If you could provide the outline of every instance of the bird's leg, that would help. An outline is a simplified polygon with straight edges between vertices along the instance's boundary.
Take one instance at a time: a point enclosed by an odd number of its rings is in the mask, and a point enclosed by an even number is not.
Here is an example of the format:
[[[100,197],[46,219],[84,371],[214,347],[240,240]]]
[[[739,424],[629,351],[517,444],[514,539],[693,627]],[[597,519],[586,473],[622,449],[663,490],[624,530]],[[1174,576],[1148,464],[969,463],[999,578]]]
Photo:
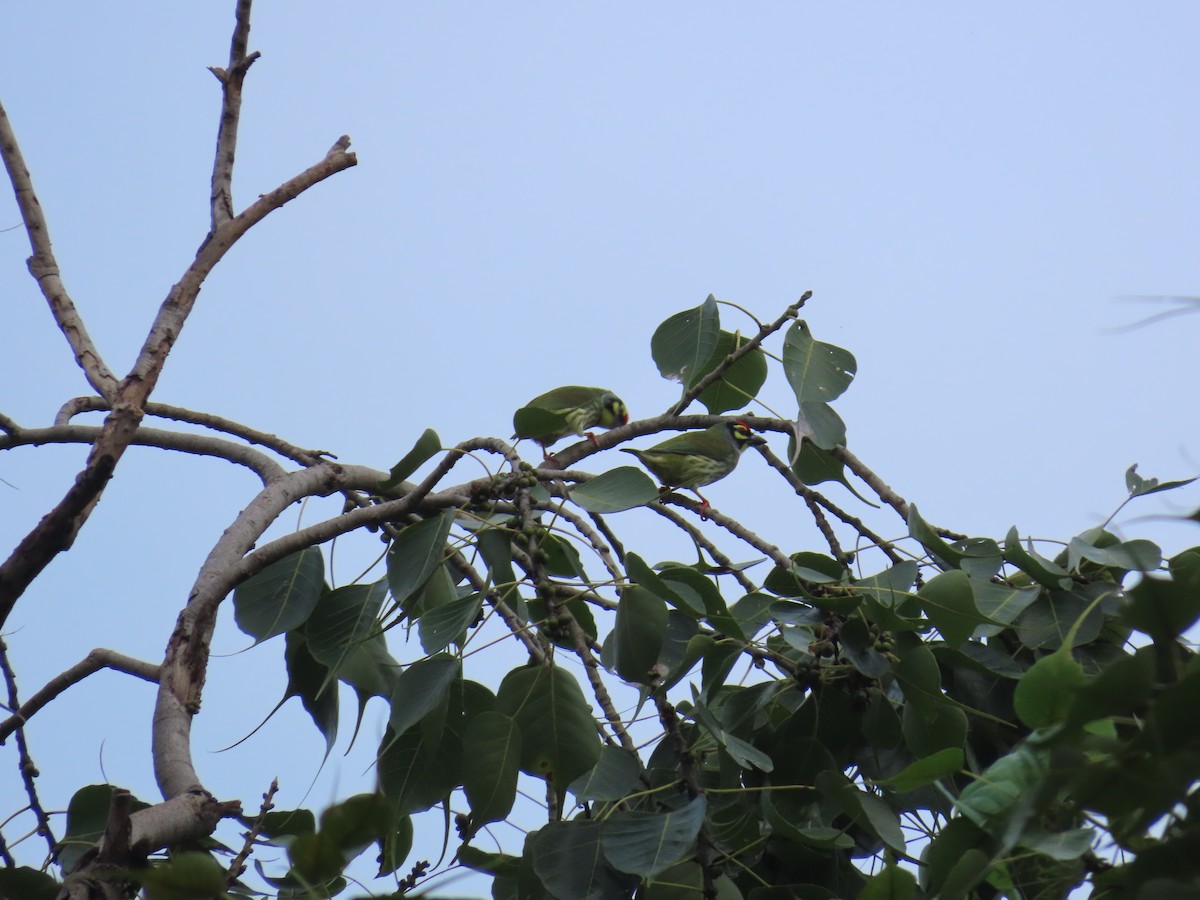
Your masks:
[[[598,448],[598,441],[594,434],[590,432],[586,432],[584,436],[592,443],[592,445]]]
[[[697,489],[691,489],[702,502],[699,511],[701,520],[705,522],[708,518],[707,514],[710,507],[710,503]]]

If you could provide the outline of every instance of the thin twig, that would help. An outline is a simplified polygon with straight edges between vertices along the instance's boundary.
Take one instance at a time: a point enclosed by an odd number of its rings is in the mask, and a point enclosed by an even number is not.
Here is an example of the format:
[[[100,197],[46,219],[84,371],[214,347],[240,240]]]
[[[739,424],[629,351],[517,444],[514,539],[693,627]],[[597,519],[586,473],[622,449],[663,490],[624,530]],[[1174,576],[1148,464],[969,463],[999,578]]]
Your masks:
[[[881,500],[889,505],[907,522],[909,510],[907,501],[898,494],[851,452],[843,446],[839,445],[830,451],[832,456],[842,462],[874,491]]]
[[[65,336],[84,375],[97,393],[110,398],[116,398],[118,381],[107,366],[90,336],[63,282],[53,249],[43,209],[34,189],[31,177],[5,110],[0,103],[0,152],[7,170],[33,253],[27,263],[30,272],[37,282],[58,326]]]
[[[234,31],[232,35],[228,68],[209,68],[221,83],[223,96],[212,178],[211,195],[211,229],[214,234],[224,223],[233,218],[232,178],[235,156],[244,78],[253,62],[259,57],[259,53],[247,54],[250,25],[251,0],[239,0],[236,7]]]
[[[822,494],[803,484],[793,470],[773,453],[768,447],[760,446],[756,448],[770,466],[779,472],[796,493],[808,503],[815,503],[822,507],[851,527],[877,547],[895,564],[901,562],[901,557],[896,551],[892,543],[877,534],[858,518],[840,508]]]
[[[25,737],[23,719],[18,718],[15,729],[18,754],[18,766],[29,802],[29,808],[34,813],[37,833],[43,836],[48,844],[50,853],[54,854],[57,843],[51,829],[48,816],[40,801],[34,779],[40,774],[29,752]],[[16,710],[20,709],[20,703],[15,674],[10,663],[6,642],[0,637],[0,667],[7,689],[7,704],[10,709]]]
[[[798,317],[798,312],[812,295],[812,291],[807,291],[794,303],[790,305],[778,319],[761,327],[757,335],[728,354],[715,369],[708,373],[683,394],[681,398],[667,410],[667,415],[678,415],[710,385],[718,381],[734,363],[760,345],[766,338],[780,329],[789,321]]]
[[[261,831],[265,822],[266,815],[274,808],[273,799],[279,788],[278,777],[272,780],[267,792],[263,794],[263,800],[258,814],[245,834],[243,846],[227,868],[226,883],[228,887],[233,887],[246,869],[246,862],[252,852],[255,840]]]
[[[670,742],[679,765],[681,778],[689,799],[693,800],[703,794],[695,759],[683,735],[680,721],[674,707],[659,690],[652,694],[666,738]],[[715,900],[718,896],[711,865],[712,848],[706,827],[702,825],[697,837],[696,861],[701,868],[704,900]]]

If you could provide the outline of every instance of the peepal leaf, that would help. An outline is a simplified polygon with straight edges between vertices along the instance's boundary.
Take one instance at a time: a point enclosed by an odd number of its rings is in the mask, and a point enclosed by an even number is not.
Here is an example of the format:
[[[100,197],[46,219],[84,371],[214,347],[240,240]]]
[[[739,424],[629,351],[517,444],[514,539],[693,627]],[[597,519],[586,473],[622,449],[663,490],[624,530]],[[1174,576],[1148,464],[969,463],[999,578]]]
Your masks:
[[[712,356],[719,338],[719,314],[715,297],[710,295],[700,306],[671,316],[656,329],[651,342],[652,356],[662,376],[669,380],[682,382],[686,390],[703,376],[705,365]]]
[[[698,397],[710,414],[719,414],[745,407],[757,394],[766,380],[768,369],[765,354],[757,346],[740,357],[726,369],[718,380],[704,389]],[[740,334],[720,331],[714,354],[703,367],[701,377],[710,373],[723,363],[727,356],[744,345],[749,340]]]
[[[434,429],[426,429],[411,450],[391,468],[388,479],[380,483],[379,491],[388,491],[398,486],[422,465],[441,450],[441,441]]]
[[[612,866],[621,871],[652,878],[675,864],[689,851],[704,820],[706,806],[704,796],[697,796],[682,808],[666,813],[618,812],[606,819],[601,826],[600,841],[605,857]]]
[[[811,401],[830,402],[842,394],[849,386],[857,372],[857,364],[853,355],[843,348],[814,340],[806,322],[799,320],[789,328],[784,340],[783,351],[783,366],[785,374],[799,404]]]
[[[589,512],[600,514],[617,512],[645,505],[657,499],[659,494],[654,482],[639,469],[632,466],[622,466],[603,473],[577,486],[570,494],[572,502]]]
[[[404,528],[392,543],[387,554],[387,581],[395,601],[407,611],[407,602],[426,582],[441,562],[445,551],[445,546],[455,515],[455,509],[448,509],[437,516]]]
[[[322,554],[318,548],[310,547],[275,562],[249,578],[236,588],[234,595],[235,621],[241,630],[260,642],[302,626],[317,605],[324,587]]]
[[[601,746],[589,705],[577,682],[569,672],[555,665],[516,668],[505,675],[496,698],[495,709],[515,720],[522,736],[521,770],[564,786],[593,767],[599,758]]]
[[[1195,477],[1187,479],[1171,481],[1160,484],[1157,478],[1144,478],[1136,472],[1138,464],[1134,463],[1127,469],[1125,476],[1126,485],[1131,497],[1143,496],[1159,492],[1175,489],[1192,483],[1197,480]]]

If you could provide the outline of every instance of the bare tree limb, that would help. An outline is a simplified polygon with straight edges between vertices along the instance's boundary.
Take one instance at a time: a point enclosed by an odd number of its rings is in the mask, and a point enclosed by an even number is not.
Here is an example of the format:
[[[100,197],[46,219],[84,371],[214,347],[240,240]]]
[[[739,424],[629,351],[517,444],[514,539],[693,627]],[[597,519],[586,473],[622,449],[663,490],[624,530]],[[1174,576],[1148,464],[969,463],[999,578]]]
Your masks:
[[[131,675],[149,682],[158,682],[159,666],[145,661],[136,659],[106,648],[95,648],[83,660],[51,679],[18,708],[6,719],[0,722],[0,744],[4,743],[8,736],[28,721],[40,710],[70,687],[82,681],[87,677],[105,668]]]
[[[144,413],[151,416],[198,425],[243,439],[250,443],[260,445],[302,465],[315,465],[331,454],[324,451],[307,450],[284,440],[273,434],[261,431],[217,415],[156,402],[147,402]],[[67,425],[74,416],[84,412],[110,410],[110,405],[101,397],[75,397],[60,408],[54,419],[54,425]]]
[[[249,228],[308,188],[357,162],[354,155],[346,151],[350,140],[343,135],[322,160],[257,201],[208,237],[179,283],[173,286],[159,311],[134,366],[115,393],[112,410],[92,448],[85,467],[59,504],[36,525],[0,567],[0,624],[1,628],[17,599],[56,555],[70,548],[139,427],[148,396],[156,384],[168,353],[174,344],[210,270]]]
[[[232,180],[244,78],[253,62],[259,57],[259,53],[247,54],[250,25],[251,0],[238,0],[235,15],[235,27],[231,41],[229,63],[227,69],[209,68],[222,84],[223,99],[211,185],[211,230],[213,234],[233,216]]]
[[[42,207],[35,193],[31,178],[5,110],[0,103],[0,153],[9,176],[31,246],[32,254],[27,264],[49,306],[53,317],[66,338],[89,384],[101,395],[111,399],[116,397],[118,385],[117,379],[108,368],[91,338],[61,278]]]
[[[131,445],[154,447],[196,455],[216,457],[247,468],[254,472],[265,484],[285,475],[283,467],[262,453],[245,445],[206,435],[175,432],[141,427],[130,440]],[[61,425],[47,428],[22,429],[14,433],[0,436],[0,451],[23,446],[40,446],[48,444],[93,444],[104,431],[101,426]]]

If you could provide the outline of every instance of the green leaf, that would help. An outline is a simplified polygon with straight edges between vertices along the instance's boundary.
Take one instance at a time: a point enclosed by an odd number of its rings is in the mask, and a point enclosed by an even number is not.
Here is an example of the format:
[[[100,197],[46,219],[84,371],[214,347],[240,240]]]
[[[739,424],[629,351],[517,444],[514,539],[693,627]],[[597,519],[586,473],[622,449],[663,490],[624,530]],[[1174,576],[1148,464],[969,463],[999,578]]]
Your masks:
[[[858,900],[910,900],[917,896],[917,878],[911,872],[892,863],[871,877],[858,896]]]
[[[1019,616],[1015,623],[1020,641],[1029,648],[1054,650],[1061,646],[1078,621],[1079,626],[1073,639],[1073,646],[1081,646],[1095,639],[1104,625],[1104,611],[1102,607],[1107,598],[1117,596],[1116,585],[1098,582],[1079,586],[1070,592],[1056,591],[1045,592]]]
[[[797,320],[789,329],[785,336],[782,356],[785,375],[795,394],[798,403],[809,401],[830,402],[842,394],[849,386],[857,371],[857,365],[852,353],[839,347],[814,340],[805,321]]]
[[[590,800],[611,801],[624,797],[636,787],[641,768],[637,756],[622,748],[605,744],[596,765],[588,772],[580,776],[568,786],[568,790],[581,802]]]
[[[446,552],[445,545],[457,511],[451,508],[434,517],[404,528],[392,543],[387,554],[387,581],[396,603],[407,611],[406,603],[425,583],[441,563]]]
[[[909,765],[895,775],[880,782],[894,791],[901,793],[913,790],[941,779],[950,777],[962,771],[964,762],[963,749],[956,747],[949,747],[934,753]]]
[[[411,664],[398,677],[392,692],[389,724],[395,735],[399,736],[436,709],[445,701],[447,693],[453,683],[461,674],[461,660],[443,653]]]
[[[488,568],[493,586],[497,589],[503,601],[523,620],[528,620],[524,604],[517,587],[517,582],[512,565],[512,532],[504,528],[487,528],[476,533],[476,545]]]
[[[840,771],[824,771],[817,775],[816,785],[821,794],[834,802],[841,810],[861,827],[878,838],[891,849],[899,853],[904,853],[906,845],[897,815],[879,796],[861,790]]]
[[[618,512],[648,504],[659,498],[659,493],[655,483],[640,469],[630,466],[622,466],[603,473],[588,481],[578,485],[570,493],[570,500],[588,512],[603,514]]]
[[[670,588],[672,593],[683,598],[691,609],[702,609],[709,624],[718,631],[740,640],[745,638],[738,623],[730,613],[713,579],[701,574],[691,567],[681,566],[672,566],[662,570],[660,577]]]
[[[1016,527],[1014,525],[1007,534],[1004,547],[1004,555],[1006,561],[1028,575],[1036,582],[1046,587],[1057,590],[1068,590],[1073,582],[1069,573],[1059,565],[1041,556],[1035,552],[1022,547]]]
[[[1111,535],[1098,529],[1094,529],[1072,539],[1067,547],[1072,560],[1085,559],[1103,566],[1109,566],[1128,571],[1150,572],[1159,568],[1162,561],[1161,551],[1157,544],[1149,540],[1137,539],[1121,542]]]
[[[460,643],[464,641],[468,627],[477,619],[482,608],[483,598],[480,594],[473,594],[436,607],[423,613],[418,621],[418,631],[423,650],[428,654],[433,654],[445,649],[451,642]]]
[[[789,460],[793,460],[791,464],[792,470],[804,485],[813,486],[830,481],[834,481],[849,487],[851,486],[845,473],[845,464],[826,450],[819,449],[812,441],[802,441],[798,455],[795,449],[795,436],[793,435],[789,443]]]
[[[310,547],[282,559],[268,566],[239,585],[234,592],[235,621],[241,630],[260,642],[302,626],[315,607],[324,589],[322,552],[317,548]]]
[[[354,584],[332,590],[321,598],[305,626],[305,634],[311,654],[317,661],[341,674],[342,666],[350,651],[362,644],[370,637],[381,635],[378,619],[388,589],[383,581],[372,584]]]
[[[910,504],[908,519],[909,534],[921,544],[939,565],[943,569],[956,569],[961,561],[967,554],[944,541],[920,515],[915,504]]]
[[[516,796],[521,750],[521,736],[516,724],[510,717],[495,711],[487,711],[476,716],[468,723],[463,742],[470,750],[472,764],[465,768],[463,788],[471,808],[471,827],[473,832],[488,823],[505,819],[511,810]]]
[[[967,640],[977,626],[991,623],[976,610],[972,593],[970,579],[966,572],[958,569],[940,573],[918,590],[917,595],[928,618],[950,646],[958,646]]]
[[[1161,483],[1155,478],[1142,478],[1136,471],[1138,464],[1135,463],[1128,468],[1125,475],[1126,485],[1131,496],[1136,497],[1169,490],[1188,485],[1196,481],[1196,478],[1192,478]]]
[[[705,799],[702,795],[694,798],[682,808],[665,813],[617,812],[604,820],[600,830],[600,840],[604,856],[612,866],[620,871],[652,878],[669,868],[689,852],[703,823],[706,809]]]
[[[0,896],[22,900],[56,900],[60,886],[50,875],[29,867],[0,867]]]
[[[959,812],[980,828],[987,829],[992,822],[1015,815],[1028,815],[1033,813],[1032,799],[1040,786],[1051,773],[1043,752],[1031,749],[1028,745],[1020,745],[1017,749],[993,763],[978,778],[963,789],[955,803]]]
[[[532,835],[527,843],[527,855],[532,857],[534,872],[548,891],[556,898],[615,898],[631,896],[637,880],[627,875],[615,871],[606,864],[601,848],[601,823],[597,821],[576,820],[567,822],[554,822]]]
[[[828,451],[846,443],[846,427],[844,422],[832,407],[822,401],[811,400],[800,402],[797,417],[797,431],[819,448]]]
[[[1037,598],[1041,589],[1037,587],[1021,588],[996,583],[987,579],[979,579],[971,577],[971,588],[976,608],[989,622],[980,625],[975,631],[978,636],[989,637],[999,633],[1014,622]]]
[[[1128,601],[1124,608],[1123,617],[1127,624],[1149,636],[1157,643],[1172,641],[1187,631],[1200,617],[1200,593],[1194,585],[1185,581],[1165,579],[1146,575],[1128,593]]]
[[[659,658],[668,624],[668,613],[665,601],[641,585],[633,585],[623,591],[619,600],[612,638],[616,641],[615,667],[621,678],[633,683],[651,683],[652,670]]]
[[[676,594],[671,586],[665,581],[637,554],[631,552],[626,555],[625,563],[627,576],[632,580],[648,589],[657,596],[669,602],[677,608],[688,608],[689,604]],[[702,611],[702,604],[695,611]]]
[[[564,670],[555,666],[541,665],[515,669],[505,676],[498,692],[495,709],[516,720],[522,736],[521,770],[565,786],[594,766],[600,755],[600,741],[588,703],[574,678]]]
[[[371,845],[385,842],[395,827],[396,816],[391,802],[384,794],[371,792],[354,795],[329,807],[321,814],[319,832],[329,839],[338,849],[346,862],[353,860]]]
[[[226,887],[224,868],[210,853],[195,851],[173,853],[168,860],[156,863],[131,873],[147,890],[148,895],[158,900],[188,900],[220,896]]]
[[[651,342],[652,356],[662,376],[669,380],[682,382],[685,388],[689,388],[704,375],[704,366],[712,356],[719,338],[719,312],[715,298],[711,295],[699,306],[671,316],[656,329]]]
[[[57,859],[64,873],[71,873],[82,857],[102,836],[107,823],[114,786],[106,784],[83,786],[73,794],[68,806],[66,821],[66,831],[57,848]],[[135,799],[130,812],[146,808],[148,804]]]
[[[441,441],[434,429],[426,429],[418,439],[413,448],[392,467],[388,478],[380,484],[378,490],[385,492],[397,487],[423,464],[441,450]]]
[[[1072,658],[1068,647],[1064,644],[1059,650],[1044,657],[1035,662],[1016,685],[1013,701],[1014,710],[1023,723],[1033,729],[1048,727],[1066,720],[1077,689],[1086,684],[1088,680],[1079,664]]]
[[[336,741],[339,716],[339,700],[337,687],[332,685],[332,669],[318,662],[312,655],[301,632],[288,632],[285,639],[285,666],[288,676],[288,682],[282,702],[294,696],[300,697],[303,706],[326,741],[326,758]]]
[[[766,380],[768,370],[765,353],[756,347],[739,358],[727,369],[718,380],[703,390],[697,397],[710,414],[717,415],[745,407],[757,394]],[[713,354],[702,369],[702,376],[710,373],[720,365],[728,355],[747,343],[748,339],[739,334],[720,331]]]

